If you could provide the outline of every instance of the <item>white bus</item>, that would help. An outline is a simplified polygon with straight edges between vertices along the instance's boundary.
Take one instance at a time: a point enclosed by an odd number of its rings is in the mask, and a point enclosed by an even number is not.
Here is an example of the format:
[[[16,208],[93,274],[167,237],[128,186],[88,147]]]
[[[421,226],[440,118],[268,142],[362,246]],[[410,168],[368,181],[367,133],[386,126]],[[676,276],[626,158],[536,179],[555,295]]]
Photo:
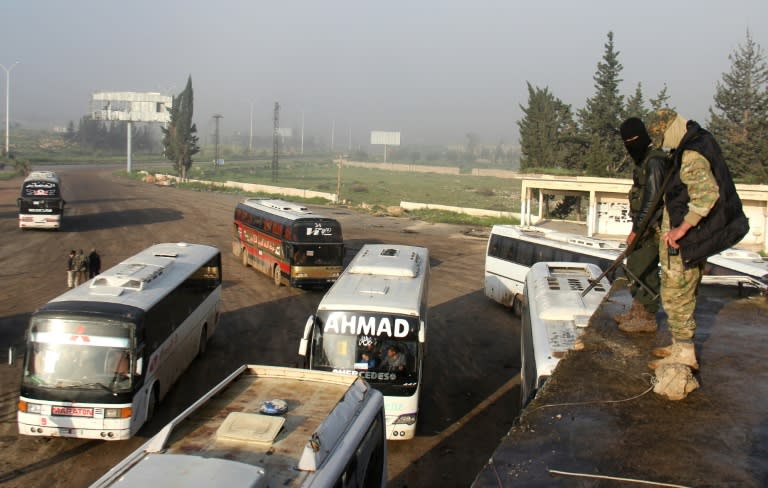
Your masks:
[[[519,317],[521,310],[523,289],[526,275],[533,264],[544,261],[592,263],[604,270],[608,269],[627,246],[624,242],[593,238],[541,228],[510,225],[494,225],[487,243],[484,276],[484,292],[487,297],[512,309]],[[758,289],[763,293],[768,292],[768,262],[755,252],[732,248],[708,258],[704,268],[703,285],[737,285],[740,291],[745,286]],[[622,267],[617,267],[607,277],[613,281],[624,274]]]
[[[152,416],[158,403],[194,358],[205,352],[207,340],[214,332],[218,322],[222,280],[221,255],[217,248],[205,245],[178,243],[167,243],[151,246],[42,306],[32,314],[26,337],[26,352],[18,406],[18,427],[20,435],[70,437],[116,440],[130,438]]]
[[[601,275],[602,270],[593,264],[568,262],[539,262],[532,266],[526,276],[521,322],[521,404],[523,408],[551,375],[561,358],[574,347],[584,328],[588,326],[590,319],[610,290],[610,282],[605,277],[584,295],[584,291]]]
[[[415,436],[419,400],[422,384],[422,367],[428,319],[428,304],[429,256],[427,248],[402,245],[365,244],[320,302],[316,314],[308,319],[299,348],[300,363],[307,368],[360,376],[384,394],[387,439],[409,439]]]
[[[571,261],[594,264],[605,271],[621,253],[626,244],[615,241],[598,239],[543,229],[510,225],[494,225],[487,243],[484,276],[484,294],[491,299],[513,309],[516,315],[520,316],[525,278],[532,265],[542,261]],[[618,273],[612,273],[609,278],[614,280]]]
[[[20,229],[37,228],[60,229],[63,215],[65,202],[61,192],[61,179],[57,173],[50,171],[33,171],[23,181],[20,195],[17,199],[17,205],[19,209],[19,225]]]
[[[92,488],[109,486],[142,488],[179,486],[192,487],[292,487],[385,488],[387,481],[387,454],[384,430],[384,405],[381,393],[357,377],[303,369],[255,365],[243,365],[193,404],[93,484]]]

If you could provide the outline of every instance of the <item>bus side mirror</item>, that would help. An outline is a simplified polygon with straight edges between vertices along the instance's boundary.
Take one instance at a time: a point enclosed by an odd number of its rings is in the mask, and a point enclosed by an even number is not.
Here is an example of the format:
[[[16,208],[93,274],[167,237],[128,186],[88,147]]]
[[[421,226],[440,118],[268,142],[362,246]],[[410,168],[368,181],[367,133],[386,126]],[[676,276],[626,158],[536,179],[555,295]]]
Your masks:
[[[311,334],[312,328],[314,324],[314,316],[310,315],[307,320],[305,324],[304,332],[302,338],[300,342],[299,351],[299,355],[306,356],[307,354],[309,338]]]

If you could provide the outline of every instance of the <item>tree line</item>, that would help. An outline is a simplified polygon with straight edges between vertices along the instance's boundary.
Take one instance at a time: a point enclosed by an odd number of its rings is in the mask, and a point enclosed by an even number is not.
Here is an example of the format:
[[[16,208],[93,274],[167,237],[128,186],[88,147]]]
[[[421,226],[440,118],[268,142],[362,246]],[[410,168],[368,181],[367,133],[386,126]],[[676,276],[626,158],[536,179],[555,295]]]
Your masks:
[[[615,46],[613,32],[608,32],[603,55],[593,76],[595,92],[582,109],[575,110],[552,93],[548,87],[539,87],[527,82],[528,94],[527,106],[520,105],[524,115],[518,123],[521,152],[520,167],[522,171],[545,171],[555,168],[592,176],[624,176],[630,169],[629,159],[618,132],[619,124],[628,117],[640,117],[651,131],[664,109],[675,109],[669,106],[670,97],[665,84],[656,96],[646,102],[641,83],[637,84],[633,93],[626,97],[620,92],[622,66]],[[747,31],[746,40],[729,57],[731,68],[716,85],[713,105],[709,107],[708,118],[703,124],[718,140],[734,177],[748,183],[768,183],[768,66],[762,49]],[[661,143],[658,134],[654,141],[657,145]]]

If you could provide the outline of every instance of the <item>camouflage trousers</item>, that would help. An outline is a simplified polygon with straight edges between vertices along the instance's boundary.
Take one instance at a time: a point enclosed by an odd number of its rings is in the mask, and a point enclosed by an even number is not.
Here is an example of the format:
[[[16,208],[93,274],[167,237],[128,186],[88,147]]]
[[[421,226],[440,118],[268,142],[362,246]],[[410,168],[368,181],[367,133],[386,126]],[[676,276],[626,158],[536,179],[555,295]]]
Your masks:
[[[654,293],[651,293],[634,280],[630,281],[629,290],[634,299],[645,307],[650,313],[655,314],[659,308],[659,292],[660,288],[659,263],[659,237],[657,231],[653,231],[644,237],[642,241],[638,242],[634,250],[627,258],[626,267],[635,277],[643,282]]]
[[[703,265],[685,269],[680,254],[670,256],[666,245],[660,240],[659,251],[661,270],[661,301],[668,318],[668,325],[673,338],[677,340],[689,340],[694,337],[696,325],[694,318],[698,288],[701,281]]]

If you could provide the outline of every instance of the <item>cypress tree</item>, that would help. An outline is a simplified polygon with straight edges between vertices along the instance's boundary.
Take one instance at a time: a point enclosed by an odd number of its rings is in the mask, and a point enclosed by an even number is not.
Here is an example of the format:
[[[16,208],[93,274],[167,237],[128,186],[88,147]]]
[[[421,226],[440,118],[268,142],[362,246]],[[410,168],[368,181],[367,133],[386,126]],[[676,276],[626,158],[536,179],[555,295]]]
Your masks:
[[[192,156],[199,152],[198,139],[196,125],[192,123],[193,109],[193,93],[191,76],[189,76],[185,89],[177,96],[173,97],[170,113],[170,121],[167,127],[162,128],[163,134],[163,145],[166,158],[173,162],[175,169],[182,180],[186,180],[190,168],[192,164]]]
[[[548,88],[533,87],[528,81],[528,107],[520,106],[524,116],[517,123],[519,129],[521,150],[520,167],[522,171],[538,168],[553,167],[574,168],[576,164],[578,147],[573,143],[575,136],[575,125],[570,107],[550,93]]]

